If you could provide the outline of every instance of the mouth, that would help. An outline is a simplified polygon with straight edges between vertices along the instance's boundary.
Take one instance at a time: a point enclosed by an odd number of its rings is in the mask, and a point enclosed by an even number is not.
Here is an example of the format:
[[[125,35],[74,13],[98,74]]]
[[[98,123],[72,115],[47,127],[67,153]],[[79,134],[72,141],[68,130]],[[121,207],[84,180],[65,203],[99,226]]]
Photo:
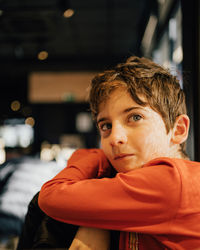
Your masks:
[[[114,160],[118,160],[130,157],[131,156],[133,156],[133,154],[119,154],[115,156],[114,159]]]

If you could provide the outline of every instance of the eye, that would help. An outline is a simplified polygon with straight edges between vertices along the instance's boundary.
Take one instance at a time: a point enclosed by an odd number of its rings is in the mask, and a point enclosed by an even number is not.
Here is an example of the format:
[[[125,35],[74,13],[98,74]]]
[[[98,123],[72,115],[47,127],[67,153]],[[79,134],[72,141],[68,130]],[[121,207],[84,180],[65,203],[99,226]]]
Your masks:
[[[99,125],[100,132],[101,131],[103,131],[104,132],[111,129],[112,127],[113,126],[109,123],[103,123]]]
[[[134,114],[129,117],[129,121],[132,121],[136,122],[142,119],[142,116],[138,114]]]

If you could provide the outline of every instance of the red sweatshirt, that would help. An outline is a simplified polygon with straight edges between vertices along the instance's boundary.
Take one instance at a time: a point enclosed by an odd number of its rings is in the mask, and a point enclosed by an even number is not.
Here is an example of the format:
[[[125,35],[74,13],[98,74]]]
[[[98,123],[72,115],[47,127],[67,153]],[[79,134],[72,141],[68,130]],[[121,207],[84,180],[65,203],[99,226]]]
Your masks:
[[[40,192],[39,199],[39,205],[46,214],[55,219],[67,223],[90,227],[94,227],[121,231],[120,240],[120,250],[131,249],[153,250],[162,249],[182,249],[186,250],[196,249],[200,249],[200,163],[180,159],[158,158],[146,164],[141,168],[125,173],[118,173],[113,177],[110,178],[111,167],[102,150],[98,149],[94,149],[86,150],[82,149],[75,152],[68,162],[68,166],[51,180],[44,184]]]

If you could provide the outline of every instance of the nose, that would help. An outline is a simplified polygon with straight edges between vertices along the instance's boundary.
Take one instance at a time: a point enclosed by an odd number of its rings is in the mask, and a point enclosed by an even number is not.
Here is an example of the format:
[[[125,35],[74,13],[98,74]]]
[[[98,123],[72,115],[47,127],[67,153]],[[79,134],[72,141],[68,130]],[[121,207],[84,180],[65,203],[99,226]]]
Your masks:
[[[121,124],[112,124],[112,130],[110,136],[110,145],[113,146],[117,146],[122,145],[127,143],[127,132],[125,127]]]

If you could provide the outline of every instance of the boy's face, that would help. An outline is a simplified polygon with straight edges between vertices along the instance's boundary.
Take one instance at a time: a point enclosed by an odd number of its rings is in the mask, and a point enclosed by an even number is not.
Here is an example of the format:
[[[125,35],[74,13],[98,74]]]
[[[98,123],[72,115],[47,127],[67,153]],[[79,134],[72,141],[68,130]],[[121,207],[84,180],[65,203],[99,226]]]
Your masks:
[[[110,98],[104,103],[100,104],[99,109],[99,113],[97,117],[97,121],[101,136],[101,143],[103,151],[117,172],[126,172],[140,167],[144,164],[153,159],[159,157],[173,157],[174,149],[171,142],[171,131],[167,134],[164,122],[160,114],[156,112],[148,106],[141,106],[134,101],[126,90],[122,89],[118,89],[111,93]]]

